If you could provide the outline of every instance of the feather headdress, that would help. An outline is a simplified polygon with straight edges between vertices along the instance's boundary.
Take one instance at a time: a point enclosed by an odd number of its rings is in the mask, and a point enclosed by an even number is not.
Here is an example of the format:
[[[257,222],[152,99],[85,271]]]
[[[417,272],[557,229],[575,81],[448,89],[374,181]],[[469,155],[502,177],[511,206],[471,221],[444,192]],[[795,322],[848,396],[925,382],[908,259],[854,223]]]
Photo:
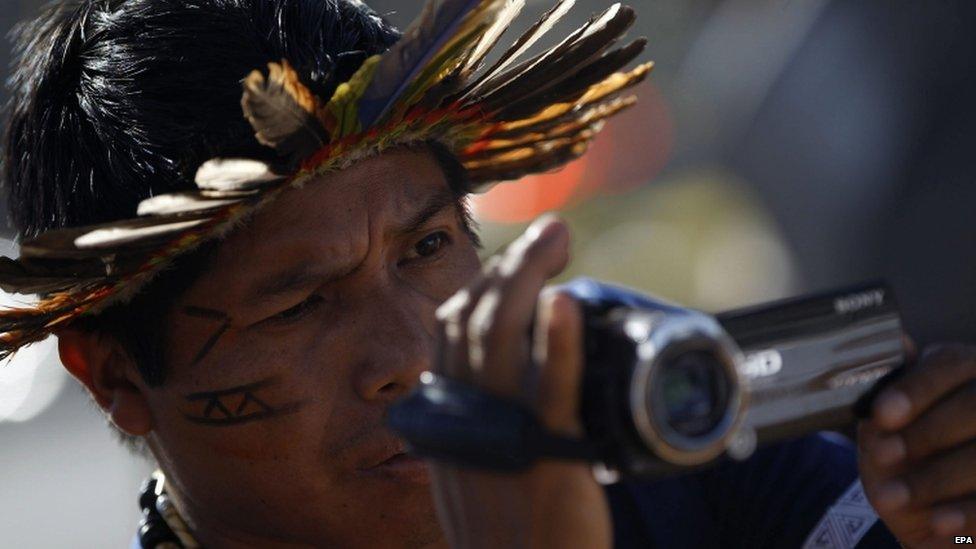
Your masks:
[[[241,107],[259,142],[275,150],[279,161],[268,163],[252,159],[212,159],[201,166],[196,175],[197,190],[156,196],[139,203],[136,218],[94,226],[52,230],[22,244],[18,260],[0,256],[0,287],[9,292],[39,294],[42,298],[33,306],[0,310],[0,359],[84,315],[97,313],[112,304],[129,298],[174,258],[231,229],[236,223],[289,187],[301,185],[316,175],[341,168],[392,146],[435,140],[448,147],[465,167],[472,182],[478,187],[552,169],[580,156],[608,118],[635,103],[623,93],[646,77],[652,66],[651,62],[623,71],[645,47],[644,39],[611,49],[636,19],[632,8],[616,4],[595,16],[556,45],[526,60],[524,54],[570,10],[575,0],[560,0],[488,67],[483,61],[521,10],[526,0],[428,0],[421,15],[387,53],[367,58],[349,80],[338,85],[331,97],[316,97],[286,60],[269,63],[266,70],[255,70],[244,79]]]

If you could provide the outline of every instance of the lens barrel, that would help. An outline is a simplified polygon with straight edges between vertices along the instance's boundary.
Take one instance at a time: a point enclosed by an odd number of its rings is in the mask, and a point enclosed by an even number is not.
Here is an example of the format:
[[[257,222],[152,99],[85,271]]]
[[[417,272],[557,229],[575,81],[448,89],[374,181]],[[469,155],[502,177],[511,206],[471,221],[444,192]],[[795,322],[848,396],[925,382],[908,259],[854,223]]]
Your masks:
[[[644,445],[657,457],[674,465],[691,466],[709,462],[723,453],[742,420],[745,410],[745,388],[739,377],[738,366],[742,359],[738,347],[713,318],[693,310],[670,310],[665,314],[647,310],[631,309],[623,323],[623,330],[636,347],[635,359],[628,383],[629,413],[633,426]]]

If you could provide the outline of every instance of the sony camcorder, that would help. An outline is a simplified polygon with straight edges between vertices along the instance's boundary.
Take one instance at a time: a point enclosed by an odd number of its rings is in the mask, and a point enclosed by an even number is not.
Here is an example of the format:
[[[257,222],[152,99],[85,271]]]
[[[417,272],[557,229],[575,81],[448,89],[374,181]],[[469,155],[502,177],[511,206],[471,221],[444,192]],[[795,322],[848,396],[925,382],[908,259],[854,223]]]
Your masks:
[[[869,284],[712,315],[587,279],[579,279],[562,287],[583,305],[586,361],[580,402],[585,435],[581,441],[547,432],[525,406],[442,376],[425,373],[418,388],[390,409],[387,421],[417,455],[477,467],[501,470],[521,470],[541,458],[588,460],[607,474],[604,478],[652,478],[710,464],[727,456],[740,460],[749,456],[757,446],[818,431],[844,427],[853,420],[855,405],[864,400],[876,382],[901,366],[905,359],[902,327],[891,290],[883,284]]]

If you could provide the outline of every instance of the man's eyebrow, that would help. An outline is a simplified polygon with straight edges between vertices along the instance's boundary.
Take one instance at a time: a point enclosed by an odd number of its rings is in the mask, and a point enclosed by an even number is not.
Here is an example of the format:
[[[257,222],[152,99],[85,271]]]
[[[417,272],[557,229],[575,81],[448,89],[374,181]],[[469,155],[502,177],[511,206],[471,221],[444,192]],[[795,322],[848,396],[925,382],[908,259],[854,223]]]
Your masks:
[[[448,207],[452,207],[457,205],[458,199],[456,195],[448,189],[443,189],[430,196],[422,206],[413,214],[401,223],[399,223],[394,227],[393,232],[399,234],[409,234],[417,231],[433,217]]]
[[[249,302],[264,301],[324,283],[331,279],[339,278],[343,274],[314,267],[310,262],[303,262],[259,280],[252,285],[245,295]],[[409,234],[417,231],[433,217],[447,208],[456,206],[458,198],[450,189],[443,189],[431,195],[419,209],[402,222],[393,227],[394,234]]]
[[[245,294],[249,303],[257,301],[264,301],[311,287],[320,285],[335,277],[336,273],[316,268],[309,262],[302,262],[282,271],[276,272],[253,283]]]

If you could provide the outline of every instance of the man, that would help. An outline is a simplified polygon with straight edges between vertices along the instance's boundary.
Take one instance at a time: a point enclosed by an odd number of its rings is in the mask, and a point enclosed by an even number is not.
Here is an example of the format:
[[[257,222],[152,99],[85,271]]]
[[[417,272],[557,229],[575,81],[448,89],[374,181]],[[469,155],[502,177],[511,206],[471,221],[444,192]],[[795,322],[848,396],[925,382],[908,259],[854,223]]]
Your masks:
[[[764,451],[748,462],[658,484],[614,486],[605,496],[585,466],[547,463],[515,477],[466,471],[414,459],[382,424],[386,408],[410,389],[422,371],[435,368],[498,393],[526,398],[553,432],[579,433],[575,398],[580,362],[579,314],[569,299],[541,289],[567,263],[568,230],[552,218],[539,221],[503,255],[482,270],[463,196],[476,184],[549,168],[580,154],[601,120],[629,103],[614,96],[647,72],[614,73],[639,52],[642,42],[599,57],[628,24],[633,12],[614,6],[537,63],[515,66],[517,79],[496,64],[495,78],[471,82],[486,37],[508,25],[514,9],[504,2],[444,2],[404,39],[361,3],[312,0],[87,0],[57,4],[22,32],[4,168],[12,217],[25,238],[19,260],[3,262],[4,288],[42,294],[38,306],[0,312],[4,353],[55,333],[63,364],[89,391],[116,428],[151,451],[164,475],[151,484],[142,501],[146,518],[137,543],[145,547],[349,547],[660,546],[784,546],[814,543],[838,497],[859,497],[853,452],[818,436]],[[924,546],[975,523],[969,467],[974,412],[964,398],[974,370],[972,349],[958,349],[928,358],[878,401],[876,419],[862,427],[861,478],[890,529],[908,545]],[[869,516],[849,544],[886,543],[887,533]],[[535,393],[524,392],[522,367],[531,349],[542,364]],[[547,17],[556,20],[570,3],[561,1]]]

